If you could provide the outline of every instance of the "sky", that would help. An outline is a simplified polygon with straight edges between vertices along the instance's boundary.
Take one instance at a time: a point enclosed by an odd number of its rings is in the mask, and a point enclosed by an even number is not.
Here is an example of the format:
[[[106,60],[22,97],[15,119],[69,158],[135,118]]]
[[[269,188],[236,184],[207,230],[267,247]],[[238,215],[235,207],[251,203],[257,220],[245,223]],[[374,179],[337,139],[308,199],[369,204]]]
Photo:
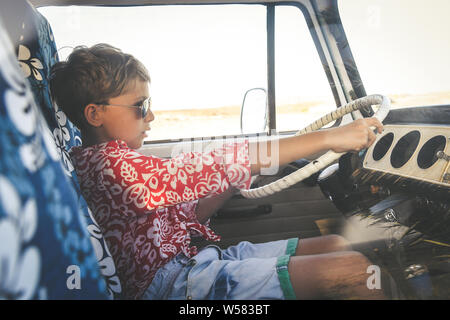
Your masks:
[[[170,6],[135,8],[53,7],[40,9],[52,26],[60,55],[63,59],[77,45],[90,45],[100,42],[106,42],[134,55],[148,67],[152,78],[151,91],[155,109],[201,108],[240,105],[246,90],[256,87],[266,87],[266,60],[265,7],[258,5],[224,5],[220,6]],[[411,0],[341,0],[338,6],[351,48],[367,92],[384,94],[425,93],[432,91],[450,91],[450,42],[447,34],[450,29],[450,0],[421,1]],[[301,11],[293,7],[283,7],[276,10],[276,81],[277,103],[295,103],[317,99],[333,101],[326,77],[308,31]]]

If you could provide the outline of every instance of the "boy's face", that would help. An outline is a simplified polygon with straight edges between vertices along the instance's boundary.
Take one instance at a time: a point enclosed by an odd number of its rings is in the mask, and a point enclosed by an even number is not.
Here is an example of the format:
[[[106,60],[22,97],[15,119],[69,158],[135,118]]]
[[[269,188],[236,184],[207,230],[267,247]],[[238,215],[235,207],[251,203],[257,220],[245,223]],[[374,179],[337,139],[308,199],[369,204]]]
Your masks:
[[[102,134],[103,138],[109,141],[119,139],[125,141],[130,148],[137,149],[141,147],[144,139],[147,136],[146,131],[150,130],[149,123],[154,120],[154,116],[150,108],[145,118],[141,118],[141,110],[137,107],[120,107],[123,106],[140,106],[145,99],[149,98],[149,87],[148,82],[138,79],[131,82],[129,86],[122,95],[109,99],[110,106],[105,106],[103,117],[102,130]]]

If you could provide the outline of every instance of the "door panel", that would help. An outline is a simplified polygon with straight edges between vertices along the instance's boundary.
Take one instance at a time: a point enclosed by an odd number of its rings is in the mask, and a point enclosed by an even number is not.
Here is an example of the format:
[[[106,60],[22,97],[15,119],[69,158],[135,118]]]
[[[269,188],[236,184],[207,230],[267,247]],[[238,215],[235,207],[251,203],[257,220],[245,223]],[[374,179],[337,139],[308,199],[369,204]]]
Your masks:
[[[337,210],[329,199],[325,198],[318,186],[310,187],[299,183],[286,190],[271,196],[259,199],[246,199],[238,194],[232,197],[218,212],[211,220],[210,225],[215,232],[223,238],[218,245],[223,248],[236,244],[241,241],[248,241],[256,243],[297,237],[304,238],[318,236],[325,234],[338,232],[344,220],[342,214]],[[247,212],[262,205],[271,206],[271,212],[255,215]],[[196,244],[201,246],[207,244],[199,240]]]

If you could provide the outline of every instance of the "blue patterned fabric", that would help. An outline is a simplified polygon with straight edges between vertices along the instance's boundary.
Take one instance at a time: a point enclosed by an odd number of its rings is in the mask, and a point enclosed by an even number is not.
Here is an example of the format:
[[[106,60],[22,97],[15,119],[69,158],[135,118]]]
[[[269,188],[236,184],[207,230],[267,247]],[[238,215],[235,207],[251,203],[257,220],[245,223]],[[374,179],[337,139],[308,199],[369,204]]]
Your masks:
[[[99,299],[120,297],[121,289],[115,266],[101,232],[80,192],[76,176],[68,154],[70,147],[81,144],[79,132],[58,107],[52,104],[48,88],[48,77],[51,66],[57,61],[56,49],[51,29],[46,19],[25,1],[15,1],[13,5],[20,4],[20,14],[16,15],[20,29],[7,25],[8,36],[17,35],[13,40],[20,67],[29,82],[25,83],[12,53],[12,48],[4,28],[0,28],[1,39],[0,60],[0,187],[0,298]],[[81,275],[80,289],[73,283],[78,271]],[[37,105],[33,101],[33,94]]]
[[[70,122],[62,110],[51,100],[48,80],[51,68],[58,60],[56,46],[51,28],[47,20],[32,6],[28,5],[25,9],[23,29],[18,41],[16,50],[21,68],[29,82],[37,102],[53,135],[58,152],[61,156],[63,167],[78,194],[78,205],[88,227],[102,273],[106,280],[109,294],[113,298],[120,298],[121,287],[114,262],[98,225],[95,221],[81,193],[76,174],[68,152],[71,147],[81,145],[80,131]]]
[[[102,299],[107,297],[105,283],[100,274],[95,254],[85,225],[85,221],[79,213],[76,193],[69,182],[61,165],[59,153],[55,147],[53,139],[34,101],[28,85],[23,78],[12,52],[12,48],[2,26],[0,28],[0,197],[0,298],[15,299]]]

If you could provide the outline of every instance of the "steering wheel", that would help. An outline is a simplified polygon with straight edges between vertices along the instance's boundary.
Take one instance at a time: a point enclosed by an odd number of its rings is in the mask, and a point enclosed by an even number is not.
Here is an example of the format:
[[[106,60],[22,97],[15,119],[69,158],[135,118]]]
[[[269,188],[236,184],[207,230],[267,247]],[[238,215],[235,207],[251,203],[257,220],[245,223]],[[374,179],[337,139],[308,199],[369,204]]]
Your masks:
[[[330,150],[322,156],[294,172],[269,184],[258,188],[240,191],[245,198],[252,198],[254,199],[268,196],[285,189],[307,178],[322,169],[328,166],[345,153],[337,153]],[[381,123],[390,111],[390,100],[388,97],[380,95],[371,95],[353,101],[343,106],[338,108],[334,111],[327,114],[310,125],[299,131],[294,135],[296,136],[311,132],[320,129],[325,125],[344,116],[349,113],[360,109],[367,106],[380,105],[380,107],[374,115]],[[374,130],[376,128],[372,127],[370,128]]]

